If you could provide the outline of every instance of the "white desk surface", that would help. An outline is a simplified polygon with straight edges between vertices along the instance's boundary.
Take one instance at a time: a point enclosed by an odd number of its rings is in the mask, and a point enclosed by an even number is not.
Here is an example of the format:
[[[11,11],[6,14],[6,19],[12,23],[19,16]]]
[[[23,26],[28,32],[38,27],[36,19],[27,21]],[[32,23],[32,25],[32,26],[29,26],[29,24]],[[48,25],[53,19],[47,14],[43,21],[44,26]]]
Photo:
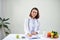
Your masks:
[[[8,36],[3,39],[4,40],[60,40],[60,37],[55,39],[51,39],[51,38],[44,37],[40,35],[40,38],[38,39],[30,39],[26,37],[27,38],[22,39],[21,36],[26,36],[23,34],[9,34]],[[16,35],[19,35],[19,39],[16,38]]]

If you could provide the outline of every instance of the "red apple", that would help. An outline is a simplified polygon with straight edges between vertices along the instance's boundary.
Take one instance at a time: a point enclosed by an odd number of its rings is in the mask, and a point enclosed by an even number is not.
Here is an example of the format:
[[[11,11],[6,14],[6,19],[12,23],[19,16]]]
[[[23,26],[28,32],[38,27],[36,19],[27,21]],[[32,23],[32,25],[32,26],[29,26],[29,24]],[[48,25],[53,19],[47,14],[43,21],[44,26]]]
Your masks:
[[[48,32],[47,35],[47,37],[51,37],[51,32]]]

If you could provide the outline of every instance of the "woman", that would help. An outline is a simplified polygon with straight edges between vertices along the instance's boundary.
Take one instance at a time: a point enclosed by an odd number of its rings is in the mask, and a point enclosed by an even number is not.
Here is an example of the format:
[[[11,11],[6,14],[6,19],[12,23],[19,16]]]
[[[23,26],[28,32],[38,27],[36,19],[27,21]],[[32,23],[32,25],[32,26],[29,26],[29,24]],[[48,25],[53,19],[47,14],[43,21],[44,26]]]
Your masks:
[[[39,18],[39,10],[38,9],[34,7],[34,9],[33,7],[30,13],[29,18],[26,19],[24,24],[24,28],[25,34],[29,36],[30,38],[32,35],[36,35],[39,34],[39,30],[40,24],[38,20]]]

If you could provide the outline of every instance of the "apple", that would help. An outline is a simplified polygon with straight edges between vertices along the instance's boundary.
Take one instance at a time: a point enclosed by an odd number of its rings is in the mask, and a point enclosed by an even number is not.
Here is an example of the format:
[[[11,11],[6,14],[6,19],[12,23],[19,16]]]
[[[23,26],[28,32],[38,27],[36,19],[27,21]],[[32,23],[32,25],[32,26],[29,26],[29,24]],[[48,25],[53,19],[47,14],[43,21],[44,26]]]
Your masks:
[[[58,34],[54,36],[54,38],[58,38],[59,37]]]
[[[47,37],[51,37],[51,32],[48,32],[47,35]]]
[[[19,39],[19,35],[16,35],[16,38]]]

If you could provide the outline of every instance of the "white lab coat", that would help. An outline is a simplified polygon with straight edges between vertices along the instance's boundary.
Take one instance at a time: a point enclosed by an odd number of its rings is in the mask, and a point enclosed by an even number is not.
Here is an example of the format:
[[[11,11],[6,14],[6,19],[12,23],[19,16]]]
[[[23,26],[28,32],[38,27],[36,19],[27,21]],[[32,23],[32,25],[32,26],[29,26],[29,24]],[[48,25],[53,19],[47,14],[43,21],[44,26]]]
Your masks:
[[[30,33],[32,32],[32,28],[34,31],[34,32],[38,32],[39,34],[40,23],[38,19],[33,19],[30,17],[28,18],[26,18],[24,24],[24,28],[25,34]],[[33,23],[34,20],[34,25]],[[34,30],[33,28],[34,27]]]

